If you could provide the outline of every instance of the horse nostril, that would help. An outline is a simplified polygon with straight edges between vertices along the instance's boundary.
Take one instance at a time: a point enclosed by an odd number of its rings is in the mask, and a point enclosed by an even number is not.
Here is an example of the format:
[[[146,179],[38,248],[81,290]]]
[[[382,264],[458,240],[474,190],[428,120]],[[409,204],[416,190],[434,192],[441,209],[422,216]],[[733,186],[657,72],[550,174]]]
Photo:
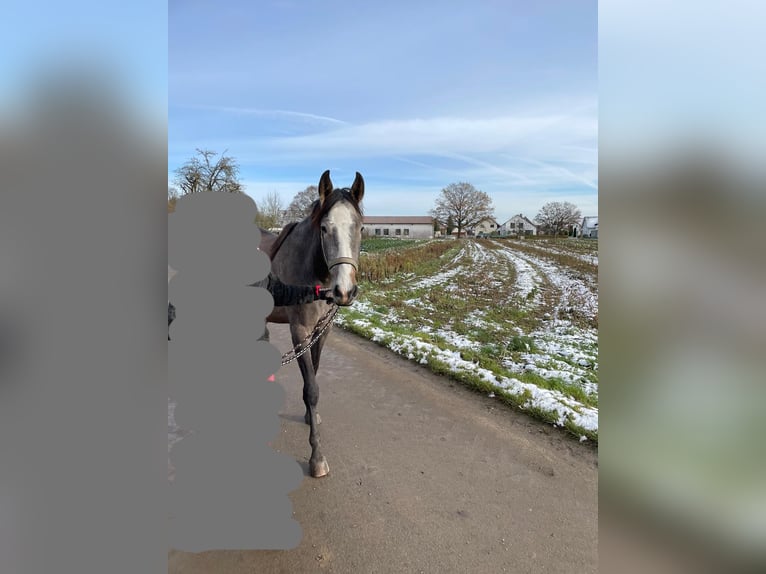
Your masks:
[[[333,298],[336,304],[343,306],[350,305],[356,296],[359,288],[355,285],[348,290],[344,290],[337,286],[333,287]]]

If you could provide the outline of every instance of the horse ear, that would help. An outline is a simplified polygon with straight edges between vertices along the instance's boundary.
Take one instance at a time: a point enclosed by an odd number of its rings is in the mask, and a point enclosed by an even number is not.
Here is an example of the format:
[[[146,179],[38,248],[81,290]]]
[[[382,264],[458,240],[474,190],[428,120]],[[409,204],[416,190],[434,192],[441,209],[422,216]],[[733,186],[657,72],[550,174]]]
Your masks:
[[[332,182],[330,178],[330,170],[326,170],[321,176],[318,188],[320,203],[324,203],[325,198],[333,191],[334,187]]]
[[[356,172],[356,176],[353,184],[351,189],[351,193],[357,203],[361,202],[364,195],[364,182],[363,178],[359,172]]]

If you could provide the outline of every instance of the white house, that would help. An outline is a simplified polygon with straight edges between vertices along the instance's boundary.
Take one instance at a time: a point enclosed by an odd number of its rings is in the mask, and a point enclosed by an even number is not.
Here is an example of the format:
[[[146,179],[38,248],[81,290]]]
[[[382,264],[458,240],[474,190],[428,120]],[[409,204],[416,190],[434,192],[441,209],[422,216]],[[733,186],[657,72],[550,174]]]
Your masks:
[[[538,235],[538,227],[522,214],[519,214],[512,217],[500,226],[500,233],[502,236],[513,235]]]
[[[400,238],[429,239],[434,237],[434,229],[433,218],[429,216],[365,216],[363,222],[363,232],[372,237],[387,237]]]
[[[583,218],[581,226],[580,237],[598,238],[598,216],[587,216]]]
[[[495,219],[489,218],[484,218],[475,225],[471,230],[476,235],[480,234],[489,235],[498,232],[499,228],[500,227]]]

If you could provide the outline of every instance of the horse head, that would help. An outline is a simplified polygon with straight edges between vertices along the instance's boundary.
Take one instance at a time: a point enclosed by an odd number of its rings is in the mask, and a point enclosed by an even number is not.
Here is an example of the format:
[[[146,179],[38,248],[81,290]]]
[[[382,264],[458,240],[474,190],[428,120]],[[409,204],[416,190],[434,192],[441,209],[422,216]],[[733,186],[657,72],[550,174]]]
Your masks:
[[[358,267],[363,219],[360,203],[364,194],[364,180],[358,171],[351,188],[335,189],[330,178],[330,173],[328,169],[321,177],[318,188],[319,199],[315,204],[312,216],[312,222],[319,230],[322,250],[329,273],[329,287],[332,291],[333,302],[340,306],[348,306],[352,304],[358,292],[356,271]]]

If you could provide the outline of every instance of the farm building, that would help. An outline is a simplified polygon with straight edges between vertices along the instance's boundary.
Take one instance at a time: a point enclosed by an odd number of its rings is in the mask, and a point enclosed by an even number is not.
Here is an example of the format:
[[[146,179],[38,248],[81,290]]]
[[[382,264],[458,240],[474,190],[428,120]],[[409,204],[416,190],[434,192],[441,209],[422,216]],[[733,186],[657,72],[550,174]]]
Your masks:
[[[471,230],[473,234],[489,235],[498,232],[500,226],[498,225],[497,221],[491,218],[485,218],[478,222]]]
[[[598,216],[587,216],[583,218],[581,226],[581,237],[598,238]]]
[[[500,226],[500,234],[504,236],[511,235],[538,235],[538,227],[522,214],[519,214],[512,217]]]
[[[363,222],[363,232],[371,237],[384,237],[426,239],[433,238],[434,234],[433,218],[429,216],[365,216]]]

